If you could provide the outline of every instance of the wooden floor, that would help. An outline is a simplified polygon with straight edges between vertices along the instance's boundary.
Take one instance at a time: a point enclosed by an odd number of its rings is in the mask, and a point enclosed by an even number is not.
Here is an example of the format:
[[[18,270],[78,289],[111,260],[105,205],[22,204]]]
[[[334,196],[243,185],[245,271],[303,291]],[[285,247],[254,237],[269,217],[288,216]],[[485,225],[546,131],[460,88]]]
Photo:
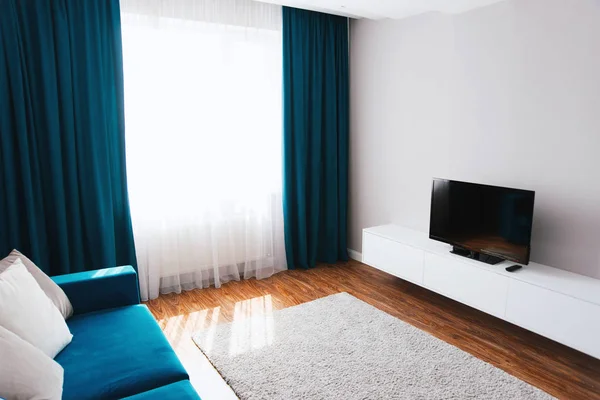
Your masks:
[[[190,374],[195,387],[203,383],[194,378],[206,373],[207,361],[189,337],[193,332],[218,324],[265,312],[264,308],[280,309],[296,305],[332,294],[344,291],[461,349],[561,399],[600,399],[600,361],[501,320],[355,261],[331,265],[324,265],[311,270],[284,271],[264,280],[250,280],[227,283],[218,289],[212,288],[162,296],[147,303]]]

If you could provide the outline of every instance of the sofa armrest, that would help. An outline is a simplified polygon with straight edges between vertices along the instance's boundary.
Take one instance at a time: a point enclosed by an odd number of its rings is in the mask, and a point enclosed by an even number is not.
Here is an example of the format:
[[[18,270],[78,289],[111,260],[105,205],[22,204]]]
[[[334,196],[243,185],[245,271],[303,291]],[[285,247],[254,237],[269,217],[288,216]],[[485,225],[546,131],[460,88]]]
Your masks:
[[[62,288],[73,306],[74,314],[81,314],[104,309],[126,306],[140,303],[139,289],[136,271],[130,266],[115,267],[56,276],[51,278]]]

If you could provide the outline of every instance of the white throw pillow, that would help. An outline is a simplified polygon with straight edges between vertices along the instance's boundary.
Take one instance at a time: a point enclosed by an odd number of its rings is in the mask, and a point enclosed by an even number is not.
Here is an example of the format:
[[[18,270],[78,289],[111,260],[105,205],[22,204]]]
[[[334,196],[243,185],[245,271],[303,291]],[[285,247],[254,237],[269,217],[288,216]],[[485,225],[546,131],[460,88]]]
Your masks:
[[[14,333],[21,338],[39,349],[45,354],[53,358],[67,345],[71,342],[72,336],[64,319],[58,309],[42,290],[33,277],[18,258],[10,267],[0,274],[0,325]]]
[[[64,370],[60,365],[42,352],[7,329],[0,326],[0,398],[19,400],[61,400],[63,389]]]
[[[20,258],[22,262],[44,292],[53,302],[66,320],[69,317],[73,314],[73,308],[68,298],[62,289],[48,276],[28,258],[15,249],[6,257],[0,261],[0,273],[4,272],[17,258]]]

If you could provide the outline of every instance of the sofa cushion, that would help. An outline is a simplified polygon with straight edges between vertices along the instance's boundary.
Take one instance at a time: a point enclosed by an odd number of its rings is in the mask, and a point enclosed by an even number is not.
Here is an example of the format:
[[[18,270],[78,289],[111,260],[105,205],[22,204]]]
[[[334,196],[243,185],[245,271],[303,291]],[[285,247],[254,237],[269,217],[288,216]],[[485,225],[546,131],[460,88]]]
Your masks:
[[[196,400],[200,400],[199,396],[188,380],[178,382],[168,385],[126,398],[128,400],[177,400],[181,399]]]
[[[62,395],[63,377],[63,368],[43,352],[4,327],[0,326],[0,398],[13,399],[37,399],[60,400]]]
[[[40,287],[57,308],[65,320],[73,314],[73,308],[69,299],[62,289],[36,265],[27,257],[15,249],[10,254],[0,261],[0,273],[6,270],[16,259],[20,258],[22,262],[34,278]]]
[[[0,274],[0,325],[14,333],[40,350],[49,357],[53,358],[71,342],[72,336],[66,323],[60,312],[44,292],[31,274],[18,257],[10,267]]]
[[[54,359],[64,367],[63,399],[120,398],[132,395],[183,380],[188,379],[188,375],[148,309],[143,305],[135,305],[74,316],[67,321],[73,337],[71,344]]]

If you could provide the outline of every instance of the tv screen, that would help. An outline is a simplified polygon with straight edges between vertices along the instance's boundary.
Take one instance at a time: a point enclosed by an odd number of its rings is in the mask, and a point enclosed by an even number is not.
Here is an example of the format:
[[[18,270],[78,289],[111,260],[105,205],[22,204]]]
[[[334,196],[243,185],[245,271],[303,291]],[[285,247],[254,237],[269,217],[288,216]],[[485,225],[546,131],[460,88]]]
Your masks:
[[[481,254],[525,264],[529,263],[532,224],[535,192],[526,190],[515,189],[434,178],[432,191],[430,223],[430,238],[451,244],[457,248]]]

